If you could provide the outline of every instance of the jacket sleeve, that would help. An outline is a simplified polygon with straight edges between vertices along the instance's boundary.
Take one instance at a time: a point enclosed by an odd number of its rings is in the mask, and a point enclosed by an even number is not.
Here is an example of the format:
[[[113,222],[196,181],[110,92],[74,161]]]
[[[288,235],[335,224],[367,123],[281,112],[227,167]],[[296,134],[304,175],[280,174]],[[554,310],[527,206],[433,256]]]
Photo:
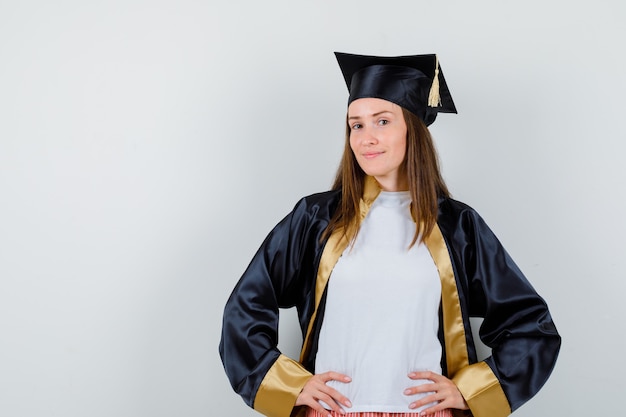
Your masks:
[[[307,236],[308,218],[305,205],[302,201],[268,235],[235,287],[226,304],[224,311],[222,333],[219,351],[226,373],[233,388],[249,406],[266,415],[273,417],[288,417],[302,388],[311,376],[299,363],[281,354],[277,347],[278,333],[279,307],[293,307],[296,298],[294,284],[297,279]]]
[[[548,378],[555,364],[560,347],[561,340],[545,302],[536,292],[487,225],[475,211],[469,210],[463,214],[460,226],[465,232],[457,254],[461,258],[467,285],[467,304],[470,316],[484,318],[479,334],[484,344],[491,348],[491,356],[481,362],[470,365],[453,377],[475,417],[503,417],[513,412],[538,392]]]

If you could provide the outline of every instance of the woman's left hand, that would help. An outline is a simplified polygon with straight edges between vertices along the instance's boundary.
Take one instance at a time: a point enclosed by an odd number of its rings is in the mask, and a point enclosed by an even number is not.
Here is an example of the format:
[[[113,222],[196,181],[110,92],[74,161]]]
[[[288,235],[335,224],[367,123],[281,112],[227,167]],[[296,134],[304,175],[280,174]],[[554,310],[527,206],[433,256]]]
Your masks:
[[[412,372],[407,376],[414,380],[429,380],[433,383],[427,383],[408,388],[404,392],[405,395],[414,395],[422,393],[431,393],[410,404],[410,409],[415,409],[430,403],[436,403],[436,404],[423,410],[419,415],[428,415],[444,409],[456,409],[465,410],[469,409],[468,405],[455,384],[449,379],[442,375],[429,371],[423,371],[419,372]]]

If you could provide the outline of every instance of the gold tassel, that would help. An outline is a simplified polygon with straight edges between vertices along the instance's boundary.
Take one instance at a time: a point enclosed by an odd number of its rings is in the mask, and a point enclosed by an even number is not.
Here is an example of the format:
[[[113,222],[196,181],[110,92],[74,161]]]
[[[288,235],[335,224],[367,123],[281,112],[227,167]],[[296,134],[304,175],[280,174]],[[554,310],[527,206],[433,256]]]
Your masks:
[[[435,62],[436,64],[435,68],[435,72],[428,99],[428,105],[431,107],[438,107],[441,105],[441,101],[439,89],[439,67],[438,58],[439,57],[435,56]]]

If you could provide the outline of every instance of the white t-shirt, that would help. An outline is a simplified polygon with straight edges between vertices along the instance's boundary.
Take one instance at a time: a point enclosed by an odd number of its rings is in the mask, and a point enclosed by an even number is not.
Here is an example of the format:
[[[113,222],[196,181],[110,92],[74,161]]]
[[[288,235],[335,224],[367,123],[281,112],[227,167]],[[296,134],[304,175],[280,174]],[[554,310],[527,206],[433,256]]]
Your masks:
[[[361,227],[353,246],[348,245],[336,265],[329,280],[324,319],[320,332],[315,369],[317,374],[332,370],[352,377],[351,383],[331,381],[327,384],[342,392],[352,403],[352,408],[345,408],[349,412],[381,411],[392,412],[417,412],[424,408],[411,410],[407,406],[421,397],[403,395],[406,388],[428,382],[411,380],[408,376],[408,372],[426,370],[441,373],[441,346],[438,335],[441,286],[438,272],[427,248],[422,244],[416,244],[408,251],[416,226],[410,214],[410,194],[406,192],[383,192],[373,203]]]

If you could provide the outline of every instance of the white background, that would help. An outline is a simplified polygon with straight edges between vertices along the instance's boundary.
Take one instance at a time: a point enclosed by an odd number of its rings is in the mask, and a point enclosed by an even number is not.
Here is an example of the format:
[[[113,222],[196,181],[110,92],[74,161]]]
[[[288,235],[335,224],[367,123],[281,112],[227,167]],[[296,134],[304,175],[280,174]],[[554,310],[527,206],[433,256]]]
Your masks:
[[[217,352],[222,308],[229,293],[268,230],[304,195],[329,188],[342,148],[347,91],[332,51],[380,55],[437,53],[460,114],[441,115],[431,128],[441,155],[444,175],[455,197],[472,205],[483,215],[551,308],[564,341],[561,356],[551,379],[537,397],[516,412],[515,416],[583,416],[623,411],[625,281],[626,191],[624,100],[626,96],[626,3],[620,0],[570,1],[304,1],[163,1],[0,0],[0,415],[9,417],[190,416],[254,416],[227,383]],[[281,346],[295,355],[300,336],[291,314],[282,324]]]

